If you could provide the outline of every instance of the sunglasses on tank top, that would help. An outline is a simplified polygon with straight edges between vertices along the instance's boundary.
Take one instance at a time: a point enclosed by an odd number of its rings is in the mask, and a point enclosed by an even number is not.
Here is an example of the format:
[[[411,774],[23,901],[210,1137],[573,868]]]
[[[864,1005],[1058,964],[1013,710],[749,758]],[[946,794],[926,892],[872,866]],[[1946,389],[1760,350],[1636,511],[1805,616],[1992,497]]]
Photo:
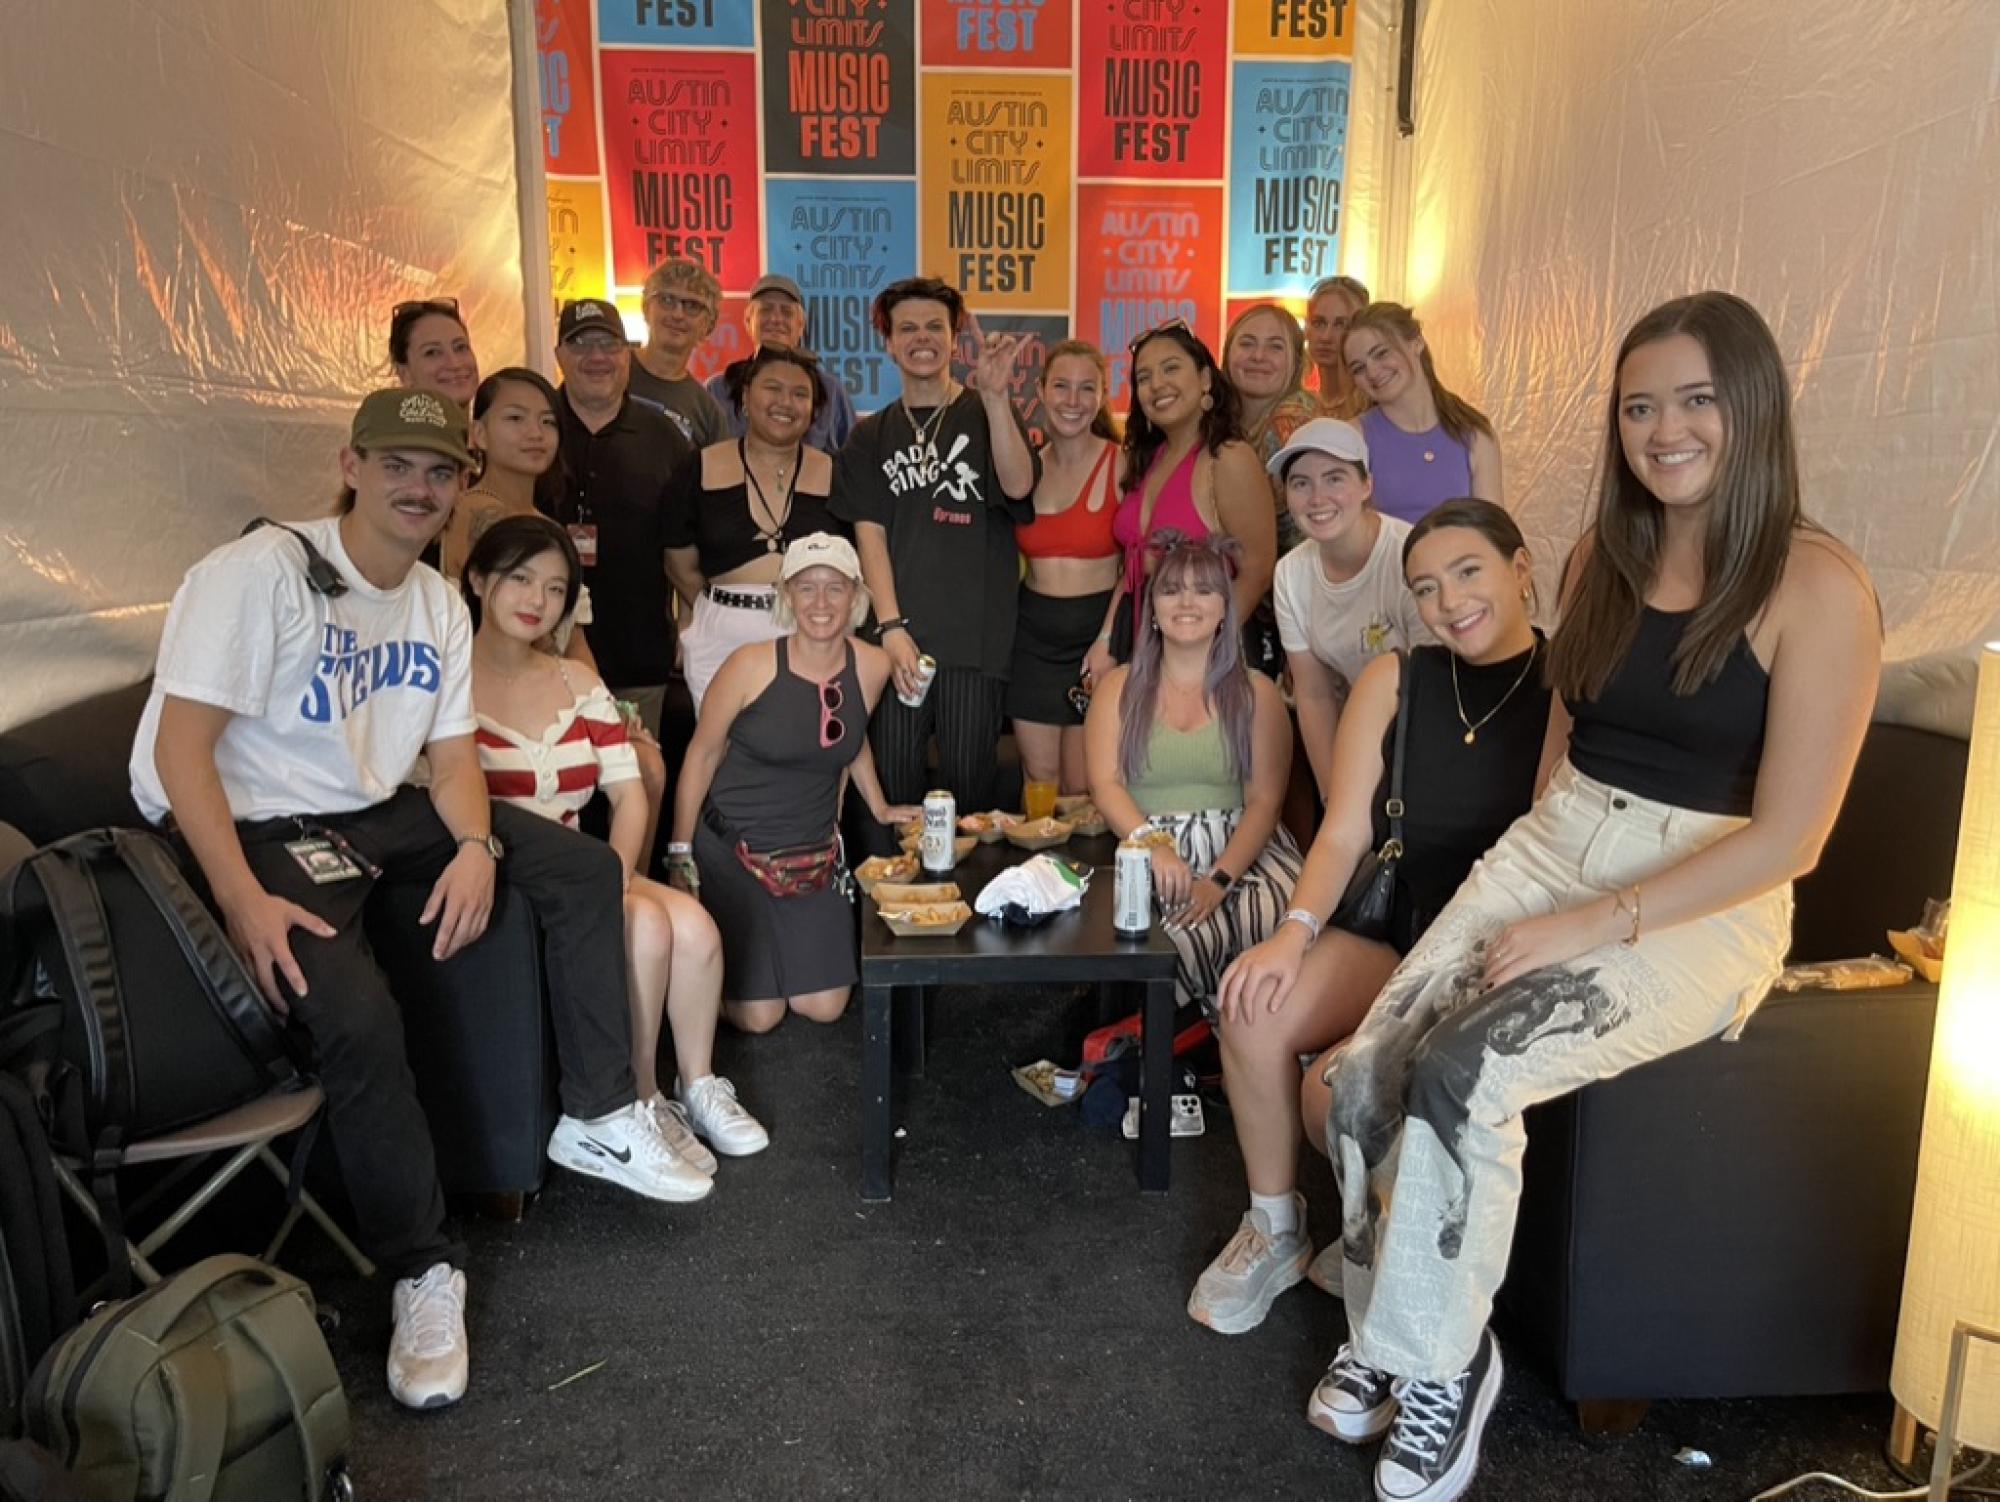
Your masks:
[[[820,699],[821,715],[819,729],[819,744],[822,749],[830,749],[840,744],[845,735],[845,724],[837,716],[844,703],[844,692],[838,679],[830,679],[817,685]]]

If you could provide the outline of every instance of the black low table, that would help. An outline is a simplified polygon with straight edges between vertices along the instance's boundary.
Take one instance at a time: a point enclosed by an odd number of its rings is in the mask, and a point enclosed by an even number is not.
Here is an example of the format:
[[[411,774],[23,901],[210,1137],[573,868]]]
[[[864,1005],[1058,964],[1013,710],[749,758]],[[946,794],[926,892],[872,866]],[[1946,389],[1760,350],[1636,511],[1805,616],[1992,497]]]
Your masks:
[[[936,986],[1030,986],[1093,983],[1136,994],[1142,1018],[1141,1105],[1137,1163],[1141,1190],[1164,1193],[1169,1185],[1169,1132],[1176,951],[1156,924],[1144,938],[1123,939],[1112,928],[1114,840],[1104,837],[1074,839],[1050,853],[1096,869],[1080,907],[1033,929],[1008,928],[976,914],[958,934],[948,937],[900,938],[888,931],[870,897],[862,901],[860,961],[864,1032],[862,1068],[862,1197],[869,1200],[890,1199],[893,1173],[892,1078],[899,1064],[911,1072],[922,1072],[924,988]],[[978,847],[948,875],[914,877],[918,881],[954,881],[969,905],[991,877],[1032,855],[1004,841]]]

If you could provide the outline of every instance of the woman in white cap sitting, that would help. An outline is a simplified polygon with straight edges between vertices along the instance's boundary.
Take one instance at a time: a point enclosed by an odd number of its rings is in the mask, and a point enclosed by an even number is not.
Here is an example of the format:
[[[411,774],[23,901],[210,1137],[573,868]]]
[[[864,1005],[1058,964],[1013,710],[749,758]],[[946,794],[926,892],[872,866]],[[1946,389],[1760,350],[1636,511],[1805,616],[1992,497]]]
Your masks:
[[[1299,729],[1321,804],[1329,803],[1335,726],[1352,687],[1372,657],[1432,640],[1404,577],[1402,554],[1411,524],[1382,514],[1374,506],[1367,444],[1359,429],[1344,420],[1319,418],[1300,425],[1266,465],[1303,539],[1278,562],[1272,586],[1279,634],[1292,678]]]
[[[724,1014],[744,1031],[769,1032],[791,1011],[827,1023],[840,1017],[858,973],[855,930],[837,838],[840,803],[850,773],[875,818],[886,825],[920,813],[886,803],[866,740],[868,721],[890,675],[888,655],[850,635],[870,609],[857,553],[846,539],[822,532],[799,538],[785,553],[772,617],[788,634],[734,650],[712,680],[678,781],[669,868],[674,885],[698,892],[724,934]]]

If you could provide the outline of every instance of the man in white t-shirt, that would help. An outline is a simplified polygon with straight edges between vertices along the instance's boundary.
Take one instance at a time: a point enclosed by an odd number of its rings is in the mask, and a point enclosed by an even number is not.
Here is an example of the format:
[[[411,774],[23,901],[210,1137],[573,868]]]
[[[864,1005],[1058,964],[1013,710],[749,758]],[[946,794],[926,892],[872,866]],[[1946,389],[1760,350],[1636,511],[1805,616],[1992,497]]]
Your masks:
[[[1317,418],[1301,425],[1267,465],[1305,539],[1279,561],[1272,584],[1280,637],[1292,677],[1300,733],[1322,803],[1327,802],[1335,726],[1351,685],[1372,657],[1432,640],[1404,578],[1401,553],[1410,525],[1373,507],[1366,440],[1356,426],[1336,418]]]
[[[469,618],[463,602],[419,556],[445,524],[469,467],[464,410],[431,390],[379,390],[362,402],[339,460],[346,487],[337,517],[254,530],[196,563],[173,600],[131,762],[135,799],[150,820],[171,820],[265,995],[308,1038],[327,1101],[329,1128],[365,1244],[394,1278],[390,1392],[408,1407],[437,1407],[462,1397],[468,1379],[462,1246],[447,1238],[432,1142],[406,1058],[401,1015],[363,935],[364,910],[382,877],[434,881],[421,921],[436,930],[432,954],[441,961],[481,937],[500,876],[522,891],[543,923],[565,1112],[547,1149],[552,1160],[658,1199],[699,1199],[710,1181],[673,1155],[630,1078],[620,865],[608,846],[511,807],[490,807],[474,747]],[[428,789],[408,785],[421,755],[429,761]]]

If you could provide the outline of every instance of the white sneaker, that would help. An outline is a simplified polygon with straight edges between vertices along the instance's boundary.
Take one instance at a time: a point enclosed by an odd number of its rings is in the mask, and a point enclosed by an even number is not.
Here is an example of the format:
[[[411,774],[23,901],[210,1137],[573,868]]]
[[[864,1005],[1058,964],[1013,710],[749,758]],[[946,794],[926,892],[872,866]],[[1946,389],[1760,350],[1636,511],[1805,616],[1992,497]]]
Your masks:
[[[1313,1253],[1304,1228],[1305,1205],[1302,1196],[1294,1193],[1296,1223],[1291,1231],[1275,1236],[1265,1213],[1253,1207],[1244,1214],[1237,1232],[1200,1276],[1187,1305],[1190,1318],[1222,1334],[1242,1334],[1260,1325],[1277,1297],[1300,1280]]]
[[[648,1103],[636,1101],[600,1121],[587,1123],[565,1114],[561,1117],[546,1149],[551,1161],[574,1171],[608,1180],[650,1199],[672,1202],[692,1202],[705,1198],[713,1189],[713,1179],[673,1153]]]
[[[710,1143],[716,1152],[733,1157],[748,1156],[764,1150],[769,1144],[768,1132],[739,1104],[733,1084],[722,1076],[711,1074],[683,1087],[677,1083],[676,1094],[687,1110],[692,1130]]]
[[[387,1360],[387,1383],[392,1396],[403,1406],[419,1410],[444,1407],[463,1398],[469,1378],[469,1352],[464,1320],[465,1276],[442,1261],[429,1268],[421,1278],[397,1280],[392,1295],[394,1327]]]
[[[718,1171],[718,1161],[692,1132],[685,1106],[656,1091],[647,1102],[671,1150],[686,1163],[711,1176]]]

